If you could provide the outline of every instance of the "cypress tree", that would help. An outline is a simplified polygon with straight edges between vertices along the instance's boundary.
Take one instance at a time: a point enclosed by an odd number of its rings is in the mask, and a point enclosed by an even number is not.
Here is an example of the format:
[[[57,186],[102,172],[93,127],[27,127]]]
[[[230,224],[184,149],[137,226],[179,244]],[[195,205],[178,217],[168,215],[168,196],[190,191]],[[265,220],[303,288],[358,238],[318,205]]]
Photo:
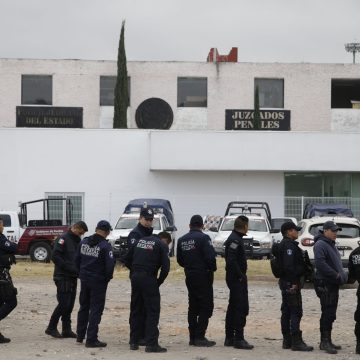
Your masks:
[[[127,128],[127,108],[129,104],[128,84],[128,80],[126,58],[124,39],[124,34],[125,20],[122,23],[118,50],[117,69],[117,78],[114,95],[114,109],[113,128]]]
[[[254,129],[256,130],[260,130],[261,128],[261,121],[260,112],[259,97],[259,93],[258,86],[256,86],[255,90],[254,109],[254,121],[253,119]]]

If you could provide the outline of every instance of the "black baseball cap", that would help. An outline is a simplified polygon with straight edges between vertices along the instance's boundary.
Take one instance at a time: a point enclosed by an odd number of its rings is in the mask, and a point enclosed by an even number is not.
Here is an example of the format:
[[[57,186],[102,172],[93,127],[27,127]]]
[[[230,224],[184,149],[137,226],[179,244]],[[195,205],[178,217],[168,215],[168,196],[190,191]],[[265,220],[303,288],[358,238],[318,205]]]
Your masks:
[[[334,221],[326,221],[323,225],[323,231],[327,230],[338,231],[342,231],[342,228],[337,225]]]
[[[203,219],[201,215],[193,215],[190,220],[190,226],[195,227],[202,227],[203,225]]]
[[[154,217],[154,213],[153,209],[152,209],[148,207],[144,208],[141,209],[140,216],[145,218],[147,220],[152,220]]]
[[[281,231],[282,235],[285,235],[288,230],[290,230],[294,229],[298,231],[299,231],[303,228],[297,226],[294,222],[290,221],[283,223],[281,227]]]
[[[96,227],[96,229],[102,230],[105,231],[109,231],[113,230],[109,222],[105,220],[100,220],[102,221],[99,221]]]

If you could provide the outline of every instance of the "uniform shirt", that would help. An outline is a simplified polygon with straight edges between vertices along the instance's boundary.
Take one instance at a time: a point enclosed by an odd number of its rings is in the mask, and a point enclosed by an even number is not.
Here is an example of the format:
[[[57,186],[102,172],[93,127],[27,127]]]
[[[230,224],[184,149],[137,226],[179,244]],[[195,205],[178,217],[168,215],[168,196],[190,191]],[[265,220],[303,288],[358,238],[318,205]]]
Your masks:
[[[79,278],[84,281],[94,281],[107,282],[112,280],[115,263],[111,245],[107,242],[105,238],[97,234],[95,234],[82,240],[78,249],[76,259],[76,264],[79,271]]]
[[[130,249],[128,259],[126,266],[131,269],[132,273],[139,271],[147,272],[151,275],[157,276],[158,270],[161,268],[160,274],[158,280],[159,284],[163,283],[169,272],[170,266],[170,262],[168,254],[168,249],[167,245],[163,243],[157,235],[153,235],[139,239]]]
[[[78,247],[81,240],[80,237],[75,234],[70,230],[69,230],[63,234],[56,240],[53,252],[52,259],[55,265],[53,278],[56,280],[62,280],[68,278],[77,278],[78,274],[78,271],[75,263],[75,259]]]
[[[231,278],[242,279],[246,278],[247,266],[247,261],[243,241],[243,237],[245,234],[233,230],[232,232],[224,244],[225,246],[226,276]]]
[[[349,271],[349,278],[355,280],[357,280],[360,284],[360,246],[351,252],[351,253],[349,257],[348,269]]]
[[[152,235],[153,229],[152,227],[149,228],[145,227],[139,223],[138,223],[136,227],[129,233],[127,240],[128,245],[128,249],[138,240],[145,237]]]
[[[216,271],[216,254],[211,242],[211,238],[200,230],[190,230],[188,233],[178,239],[177,252],[177,262],[185,269],[185,273]]]
[[[292,284],[298,284],[301,276],[305,275],[305,265],[302,253],[302,251],[299,247],[299,243],[285,236],[280,243],[279,254],[283,272],[281,279],[291,283]]]
[[[8,240],[5,235],[1,234],[0,235],[0,267],[2,268],[6,268],[10,269],[12,261],[10,258],[12,256],[16,253],[18,246],[17,244]]]

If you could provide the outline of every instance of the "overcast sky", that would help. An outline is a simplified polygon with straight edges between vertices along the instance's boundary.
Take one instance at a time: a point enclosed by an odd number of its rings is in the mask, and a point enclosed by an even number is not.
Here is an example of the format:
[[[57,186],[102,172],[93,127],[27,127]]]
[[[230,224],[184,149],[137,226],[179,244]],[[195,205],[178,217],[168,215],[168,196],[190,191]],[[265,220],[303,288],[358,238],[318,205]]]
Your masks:
[[[126,19],[125,43],[128,60],[193,61],[205,61],[210,48],[217,47],[220,53],[226,53],[233,47],[239,47],[239,61],[250,62],[313,62],[352,63],[352,55],[345,52],[344,44],[348,42],[360,41],[360,0],[0,0],[0,58],[46,58],[99,59],[116,60],[121,21]]]

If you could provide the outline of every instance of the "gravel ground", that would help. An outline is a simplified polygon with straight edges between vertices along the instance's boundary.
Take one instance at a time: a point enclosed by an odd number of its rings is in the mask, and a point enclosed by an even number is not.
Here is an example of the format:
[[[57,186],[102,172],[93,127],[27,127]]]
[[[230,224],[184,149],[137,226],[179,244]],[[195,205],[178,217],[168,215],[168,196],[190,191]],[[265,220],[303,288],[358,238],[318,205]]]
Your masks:
[[[130,290],[130,283],[128,279],[120,279],[112,280],[109,286],[106,306],[100,328],[99,339],[108,342],[108,347],[103,349],[89,349],[75,343],[74,339],[54,339],[44,334],[51,312],[56,304],[55,295],[55,287],[50,279],[33,276],[14,279],[19,292],[19,304],[10,316],[0,323],[0,331],[12,339],[11,343],[1,345],[1,359],[36,359],[40,358],[53,359],[113,359],[117,358],[138,359],[192,359],[196,360],[215,359],[296,359],[300,356],[306,359],[314,359],[320,357],[324,359],[335,357],[319,350],[319,326],[320,305],[313,289],[303,289],[304,314],[302,325],[305,341],[316,348],[312,353],[300,353],[281,349],[281,335],[279,322],[280,312],[280,294],[275,281],[265,282],[253,281],[249,283],[250,311],[245,333],[247,340],[255,346],[255,350],[249,351],[223,347],[224,335],[224,321],[228,295],[228,290],[224,281],[214,281],[215,310],[208,329],[208,338],[215,340],[218,344],[212,348],[196,348],[188,346],[187,319],[187,291],[182,279],[169,280],[161,287],[162,299],[162,310],[160,320],[160,344],[168,348],[168,352],[164,354],[146,354],[143,347],[138,351],[130,351],[128,344],[129,329],[128,325]],[[342,345],[343,349],[335,356],[339,359],[354,359],[360,357],[354,353],[355,347],[353,313],[356,306],[356,288],[341,289],[339,307],[333,333],[333,341]],[[72,318],[75,324],[78,306],[77,302]]]

